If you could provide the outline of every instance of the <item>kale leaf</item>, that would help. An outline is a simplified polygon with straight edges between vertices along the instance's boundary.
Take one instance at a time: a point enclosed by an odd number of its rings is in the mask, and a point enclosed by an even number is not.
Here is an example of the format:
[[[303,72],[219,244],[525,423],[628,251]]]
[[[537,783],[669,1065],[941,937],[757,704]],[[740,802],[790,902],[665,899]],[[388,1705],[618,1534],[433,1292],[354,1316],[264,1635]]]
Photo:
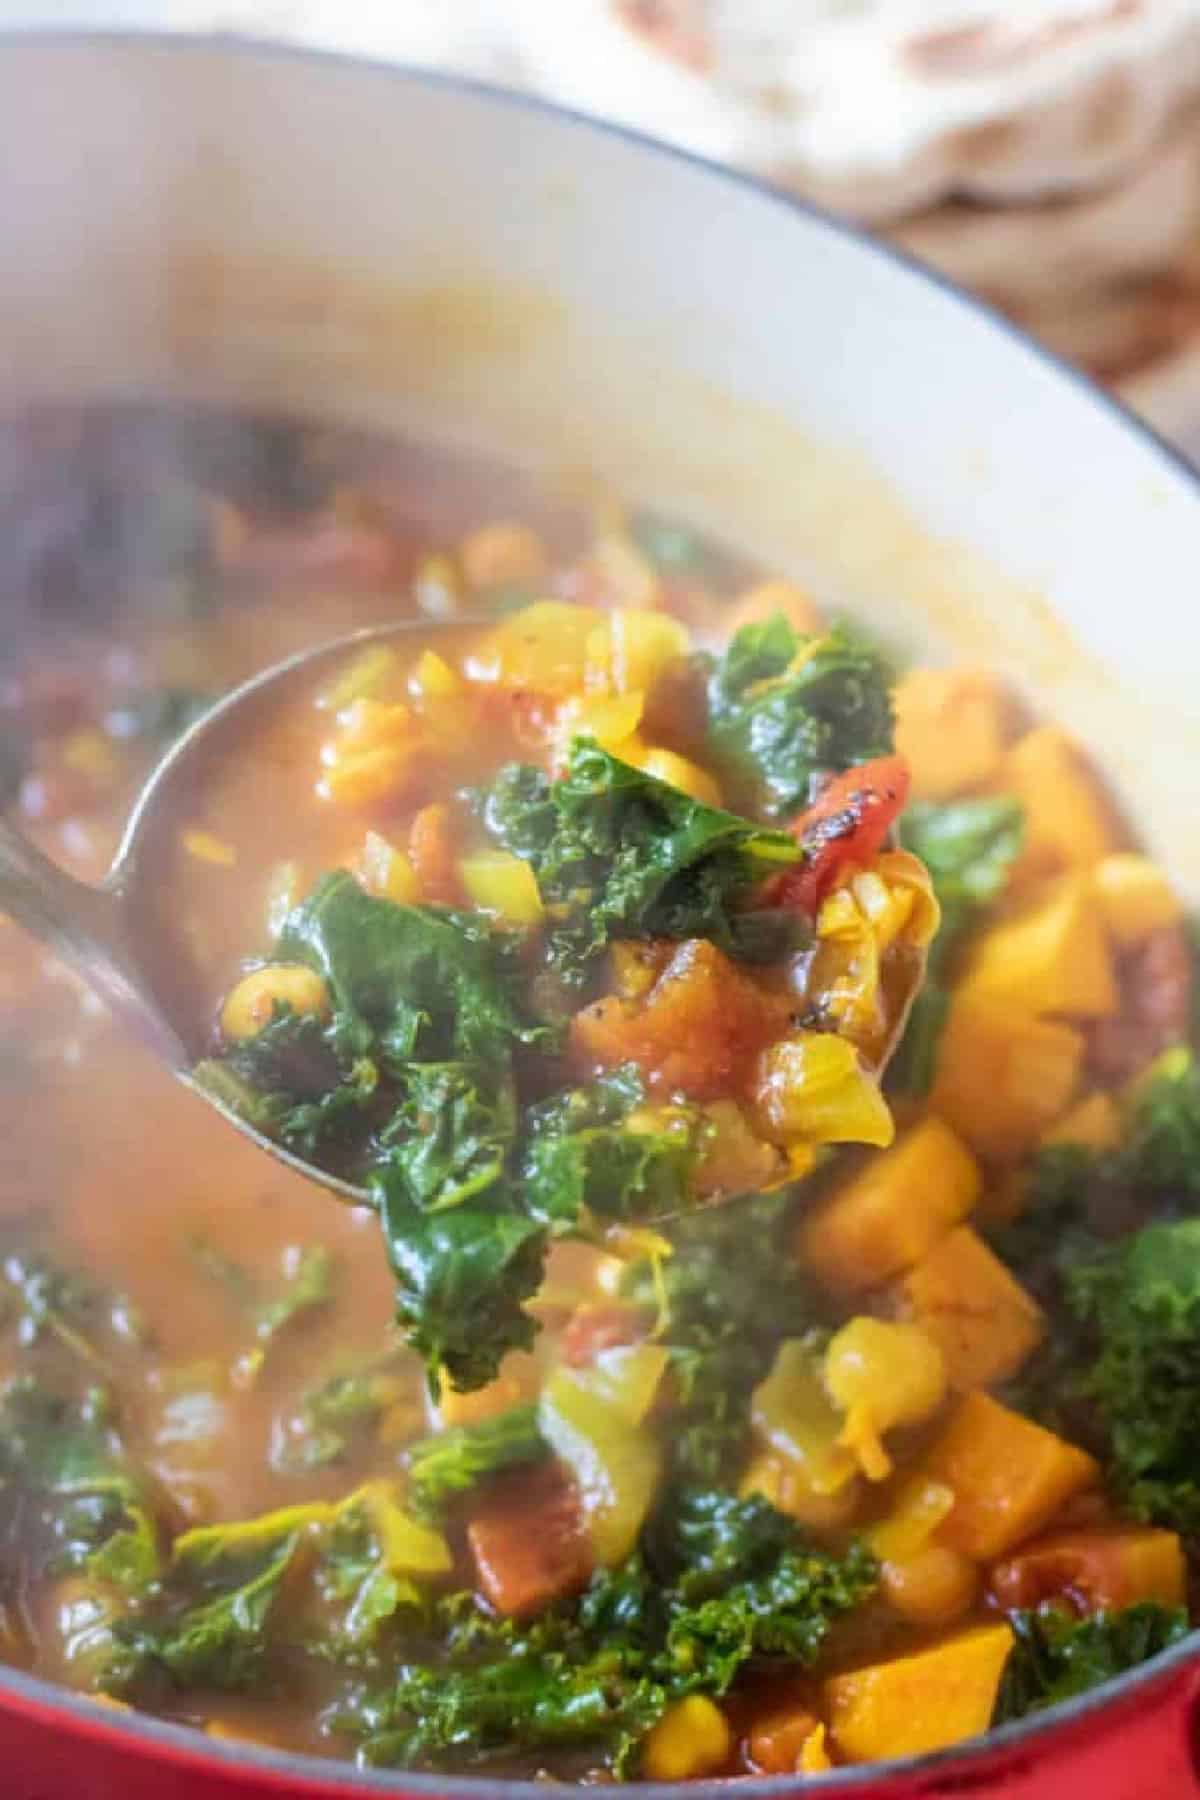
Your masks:
[[[750,1393],[767,1374],[781,1339],[801,1333],[820,1319],[816,1299],[785,1243],[792,1207],[788,1195],[778,1192],[741,1201],[737,1206],[679,1220],[665,1231],[672,1253],[659,1263],[649,1259],[632,1264],[622,1287],[625,1298],[652,1311],[661,1307],[660,1339],[669,1349],[679,1403],[672,1417],[670,1452],[676,1477],[690,1483],[721,1480],[744,1452],[748,1434]]]
[[[1049,1299],[1072,1262],[1133,1223],[1187,1214],[1200,1196],[1200,1067],[1191,1052],[1179,1048],[1162,1056],[1139,1082],[1126,1106],[1122,1142],[1114,1151],[1097,1152],[1079,1144],[1058,1144],[1039,1151],[1029,1172],[1023,1208],[1014,1221],[992,1235],[997,1249],[1022,1280]]]
[[[508,934],[493,930],[478,916],[438,909],[405,906],[366,893],[350,873],[340,869],[325,876],[287,919],[274,948],[277,959],[303,961],[324,977],[334,1004],[334,1042],[344,1054],[376,1056],[387,1067],[402,1075],[410,1060],[460,1060],[488,1065],[506,1061],[515,1045],[547,1042],[547,1029],[521,1016],[516,997],[518,967]]]
[[[398,1317],[412,1346],[425,1360],[432,1390],[436,1392],[443,1368],[456,1388],[473,1389],[491,1380],[508,1350],[529,1348],[537,1329],[525,1306],[540,1284],[546,1246],[545,1229],[516,1209],[520,1198],[507,1183],[497,1194],[441,1211],[426,1212],[411,1199],[403,1171],[384,1169],[372,1177],[372,1194],[381,1219],[390,1260],[398,1285]]]
[[[108,1372],[106,1350],[117,1344],[144,1344],[147,1330],[137,1311],[125,1296],[116,1294],[76,1271],[65,1269],[41,1251],[23,1250],[9,1253],[0,1266],[0,1325],[7,1320],[15,1323],[18,1343],[25,1349],[45,1340],[54,1340],[82,1364],[104,1377]]]
[[[478,1762],[522,1751],[570,1745],[603,1757],[618,1776],[636,1772],[638,1744],[673,1701],[689,1694],[724,1695],[747,1664],[775,1659],[808,1667],[817,1661],[833,1622],[866,1601],[875,1588],[877,1568],[867,1551],[855,1546],[840,1558],[809,1546],[796,1525],[761,1499],[739,1500],[727,1494],[690,1489],[678,1495],[639,1549],[618,1569],[599,1572],[577,1602],[525,1623],[482,1615],[467,1595],[452,1596],[439,1607],[440,1654],[400,1667],[394,1683],[354,1694],[334,1722],[360,1740],[363,1759],[372,1764],[432,1766]]]
[[[920,1098],[928,1092],[935,1075],[937,1048],[950,1004],[949,967],[983,909],[999,897],[1022,843],[1024,823],[1021,805],[1012,798],[1002,796],[958,800],[944,805],[918,802],[909,805],[899,824],[900,843],[927,866],[941,910],[941,925],[928,956],[925,981],[913,1005],[906,1031],[889,1071],[889,1086],[893,1091]]]
[[[889,671],[877,652],[842,626],[819,638],[803,638],[779,614],[738,630],[713,670],[709,685],[708,753],[715,765],[740,792],[749,808],[773,818],[787,817],[805,807],[813,796],[813,778],[886,755],[892,748],[893,722]]]
[[[352,1355],[339,1359],[329,1373],[304,1391],[294,1414],[287,1420],[282,1434],[272,1450],[272,1466],[284,1473],[301,1473],[343,1462],[384,1413],[404,1399],[410,1390],[400,1367],[404,1354],[398,1346],[388,1346],[367,1355]]]
[[[107,1692],[136,1695],[159,1685],[233,1692],[262,1688],[269,1671],[272,1619],[286,1575],[300,1547],[306,1527],[321,1517],[321,1507],[294,1507],[256,1519],[195,1529],[177,1538],[161,1586],[141,1612],[116,1621],[114,1635],[120,1650],[103,1678]]]
[[[1017,1638],[1005,1669],[993,1719],[995,1726],[1044,1710],[1085,1692],[1154,1657],[1182,1639],[1189,1629],[1186,1611],[1144,1601],[1117,1612],[1100,1612],[1082,1619],[1054,1605],[1009,1616]]]
[[[465,1063],[411,1063],[405,1075],[402,1101],[382,1135],[391,1177],[401,1177],[410,1201],[427,1212],[458,1206],[495,1187],[501,1181],[516,1131],[516,1100],[512,1082],[507,1076],[488,1085],[479,1069]]]
[[[132,1593],[141,1593],[157,1578],[160,1566],[159,1535],[145,1486],[108,1421],[103,1396],[92,1391],[82,1401],[70,1400],[24,1377],[0,1392],[0,1520],[14,1507],[21,1520],[21,1536],[44,1571],[81,1570]]]
[[[656,1571],[667,1580],[667,1639],[654,1667],[675,1692],[725,1692],[749,1661],[779,1658],[807,1667],[816,1661],[833,1620],[854,1609],[874,1591],[878,1569],[869,1551],[856,1544],[839,1560],[802,1542],[795,1525],[760,1496],[741,1499],[720,1491],[687,1488],[673,1495],[661,1529],[648,1552]]]
[[[1096,1344],[1095,1360],[1076,1376],[1077,1391],[1094,1406],[1107,1438],[1112,1479],[1130,1511],[1137,1517],[1174,1528],[1190,1539],[1200,1537],[1200,1454],[1195,1423],[1200,1414],[1200,1217],[1151,1226],[1066,1271],[1066,1299],[1071,1312]]]
[[[1175,1399],[1188,1404],[1186,1363],[1190,1283],[1200,1283],[1200,1252],[1188,1229],[1200,1189],[1200,1069],[1189,1051],[1170,1051],[1145,1075],[1128,1104],[1123,1141],[1114,1151],[1096,1152],[1081,1145],[1061,1144],[1040,1151],[1028,1176],[1024,1208],[1014,1221],[991,1234],[994,1247],[1018,1277],[1046,1306],[1054,1321],[1053,1337],[1011,1391],[1011,1401],[1051,1425],[1087,1439],[1113,1462],[1114,1479],[1148,1517],[1181,1519],[1195,1509],[1196,1530],[1200,1530],[1200,1488],[1189,1498],[1185,1447],[1170,1414]],[[1178,1260],[1159,1284],[1154,1259],[1165,1245]],[[1200,1404],[1200,1358],[1191,1374],[1191,1405]],[[1144,1229],[1129,1236],[1131,1226],[1147,1221]]]
[[[537,771],[516,764],[503,769],[481,805],[484,823],[500,844],[531,861],[544,899],[558,913],[549,933],[549,961],[566,982],[580,984],[600,951],[614,938],[710,938],[732,956],[771,960],[783,953],[789,920],[778,910],[768,931],[756,912],[743,928],[739,908],[760,879],[797,861],[799,849],[791,837],[698,801],[672,786],[625,763],[589,739],[576,739],[562,778],[552,783]]]
[[[587,1213],[601,1219],[650,1221],[678,1212],[686,1201],[694,1151],[688,1132],[631,1130],[625,1125],[630,1113],[644,1101],[644,1086],[637,1067],[630,1064],[587,1086],[565,1091],[529,1110],[520,1174],[527,1210],[554,1234],[575,1231]]]
[[[449,1507],[494,1473],[544,1459],[550,1452],[538,1424],[538,1408],[534,1405],[524,1405],[468,1425],[445,1430],[412,1446],[408,1454],[408,1504],[416,1517],[437,1520]]]

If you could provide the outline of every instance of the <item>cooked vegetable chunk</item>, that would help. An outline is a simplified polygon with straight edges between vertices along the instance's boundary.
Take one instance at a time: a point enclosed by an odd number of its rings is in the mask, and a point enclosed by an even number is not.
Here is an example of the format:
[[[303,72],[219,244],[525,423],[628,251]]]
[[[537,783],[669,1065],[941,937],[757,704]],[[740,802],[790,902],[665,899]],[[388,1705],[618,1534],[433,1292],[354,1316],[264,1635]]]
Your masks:
[[[940,1539],[978,1561],[990,1561],[1043,1528],[1068,1499],[1099,1482],[1099,1468],[1090,1456],[978,1391],[964,1395],[918,1465],[923,1478],[946,1485],[954,1495],[954,1505],[937,1532]]]
[[[838,1295],[850,1296],[871,1290],[918,1262],[937,1240],[969,1214],[981,1192],[982,1178],[975,1159],[947,1125],[932,1115],[913,1126],[889,1150],[869,1159],[825,1201],[804,1216],[795,1242],[800,1260],[822,1285]]]
[[[1007,1623],[972,1627],[930,1648],[831,1678],[824,1686],[833,1740],[844,1757],[864,1761],[926,1753],[961,1741],[985,1730],[991,1719],[1004,1669],[1015,1640]]]
[[[892,1285],[883,1302],[895,1315],[912,1321],[940,1348],[950,1384],[962,1391],[1006,1381],[1016,1375],[1044,1335],[1045,1322],[1040,1308],[969,1226],[961,1226],[941,1237],[925,1257]]]

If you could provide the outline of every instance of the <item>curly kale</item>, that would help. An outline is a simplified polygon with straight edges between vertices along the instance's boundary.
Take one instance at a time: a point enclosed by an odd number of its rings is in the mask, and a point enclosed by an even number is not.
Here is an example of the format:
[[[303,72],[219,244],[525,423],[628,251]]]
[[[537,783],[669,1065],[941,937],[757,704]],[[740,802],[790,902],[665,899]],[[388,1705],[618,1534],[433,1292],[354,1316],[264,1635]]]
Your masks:
[[[527,1208],[553,1235],[576,1230],[584,1217],[649,1222],[678,1212],[685,1203],[695,1150],[687,1130],[653,1132],[628,1130],[624,1121],[645,1099],[641,1073],[631,1064],[585,1086],[565,1091],[528,1110],[520,1176]]]
[[[552,783],[535,769],[513,764],[502,770],[481,804],[484,824],[497,842],[532,863],[542,896],[557,915],[548,935],[548,961],[566,984],[580,985],[607,944],[615,938],[709,938],[734,957],[769,961],[784,954],[791,922],[784,912],[743,914],[742,907],[757,881],[796,862],[799,852],[793,838],[691,798],[678,789],[627,764],[588,739],[573,742],[563,777]]]
[[[1112,1480],[1134,1516],[1172,1527],[1192,1539],[1200,1537],[1200,1452],[1195,1425],[1200,1413],[1200,1217],[1175,1223],[1154,1225],[1074,1266],[1066,1274],[1066,1304],[1095,1347],[1094,1360],[1076,1375],[1077,1392],[1092,1404],[1106,1436]]]
[[[361,1741],[361,1755],[369,1763],[414,1766],[477,1763],[523,1751],[572,1746],[605,1759],[616,1774],[636,1773],[639,1741],[673,1701],[690,1694],[724,1695],[748,1665],[811,1666],[818,1660],[832,1624],[868,1599],[876,1585],[876,1564],[860,1546],[839,1557],[809,1546],[796,1525],[761,1499],[740,1500],[728,1494],[693,1488],[679,1493],[632,1557],[616,1570],[599,1572],[575,1605],[556,1609],[529,1624],[481,1615],[466,1596],[454,1596],[439,1608],[440,1653],[401,1667],[393,1684],[365,1687],[339,1710],[335,1723]]]
[[[689,1482],[717,1481],[743,1455],[748,1434],[750,1393],[768,1373],[780,1341],[820,1321],[817,1299],[785,1244],[792,1208],[788,1195],[779,1192],[741,1201],[736,1209],[719,1209],[676,1222],[665,1231],[673,1252],[661,1262],[647,1260],[631,1265],[623,1286],[624,1297],[652,1312],[661,1308],[660,1339],[669,1348],[679,1404],[673,1415],[669,1449],[676,1477]]]
[[[707,754],[751,810],[782,819],[802,809],[813,797],[813,779],[890,753],[893,737],[890,672],[878,652],[841,626],[818,638],[803,638],[779,614],[738,631],[713,669],[709,685]]]
[[[550,1450],[539,1428],[537,1407],[532,1404],[513,1408],[497,1416],[443,1431],[412,1446],[408,1454],[408,1505],[419,1518],[434,1519],[496,1472],[546,1459]]]
[[[1082,1619],[1056,1605],[1009,1615],[1017,1639],[1005,1669],[992,1722],[997,1725],[1020,1719],[1080,1695],[1151,1659],[1186,1636],[1189,1628],[1186,1611],[1144,1601],[1117,1612],[1100,1612]]]
[[[1189,1424],[1200,1404],[1200,1221],[1191,1216],[1200,1187],[1200,1071],[1190,1053],[1176,1050],[1159,1060],[1130,1102],[1123,1142],[1113,1151],[1095,1152],[1078,1145],[1058,1145],[1041,1152],[1031,1170],[1025,1208],[1015,1221],[992,1235],[998,1252],[1051,1312],[1056,1328],[1047,1347],[1012,1392],[1014,1402],[1048,1422],[1084,1437],[1109,1461],[1113,1483],[1136,1514],[1200,1536],[1200,1465],[1191,1449]]]
[[[1045,1148],[1037,1155],[1030,1171],[1023,1209],[1014,1222],[993,1234],[997,1249],[1021,1279],[1045,1297],[1053,1299],[1063,1272],[1082,1255],[1136,1223],[1186,1214],[1200,1195],[1200,1067],[1190,1052],[1182,1049],[1166,1053],[1148,1072],[1128,1102],[1121,1144],[1114,1150],[1098,1152],[1069,1142]]]
[[[0,1391],[0,1531],[11,1520],[19,1520],[22,1548],[41,1574],[80,1570],[135,1595],[148,1589],[160,1570],[159,1527],[150,1506],[148,1486],[129,1459],[109,1419],[102,1394],[92,1391],[79,1400],[60,1395],[29,1378],[21,1378]]]

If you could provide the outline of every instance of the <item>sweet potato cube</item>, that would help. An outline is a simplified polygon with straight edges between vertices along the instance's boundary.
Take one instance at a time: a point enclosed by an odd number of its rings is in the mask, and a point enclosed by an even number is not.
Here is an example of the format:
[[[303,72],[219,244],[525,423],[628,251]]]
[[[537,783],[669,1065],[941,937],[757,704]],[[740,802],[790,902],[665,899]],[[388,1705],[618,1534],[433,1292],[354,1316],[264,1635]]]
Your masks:
[[[681,942],[651,989],[641,999],[625,1000],[612,996],[597,1001],[577,1014],[570,1027],[570,1046],[576,1064],[588,1075],[632,1061],[641,1068],[652,1091],[664,1093],[679,1091],[698,1101],[728,1096],[744,1084],[758,1052],[787,1029],[787,1001],[768,995],[706,939]]]
[[[975,1626],[957,1633],[928,1648],[829,1678],[823,1686],[830,1729],[841,1756],[853,1762],[922,1754],[977,1736],[989,1727],[999,1686],[1015,1638],[1010,1625],[998,1623]]]
[[[1001,1162],[1018,1161],[1068,1108],[1077,1088],[1085,1048],[1081,1033],[1061,1021],[1036,1018],[1028,1008],[996,997],[964,992],[954,998],[940,1044],[931,1105],[981,1157]]]
[[[893,1147],[869,1158],[832,1196],[802,1220],[796,1242],[799,1259],[830,1292],[846,1297],[876,1288],[919,1261],[936,1241],[968,1215],[978,1198],[983,1180],[976,1159],[950,1128],[931,1115],[907,1131]]]
[[[985,671],[970,669],[917,669],[902,677],[895,690],[896,750],[910,763],[913,797],[941,802],[989,783],[999,770],[1005,747],[1008,707],[1006,696],[993,675]]]
[[[1017,1373],[1044,1334],[1042,1311],[971,1227],[962,1225],[941,1238],[921,1261],[892,1284],[880,1301],[884,1311],[917,1325],[941,1349],[950,1386],[964,1391],[1009,1379]]]
[[[494,1609],[505,1616],[524,1618],[539,1613],[558,1600],[568,1598],[588,1583],[594,1560],[578,1493],[555,1465],[534,1479],[525,1470],[515,1479],[500,1479],[477,1507],[467,1528],[467,1541],[475,1563],[479,1588]]]
[[[1082,1605],[1088,1611],[1119,1610],[1146,1600],[1172,1608],[1186,1605],[1187,1568],[1179,1535],[1166,1530],[1137,1526],[1056,1532],[1033,1541],[992,1570],[991,1590],[1005,1609],[1033,1609],[1047,1601],[1064,1598]]]
[[[1093,768],[1071,737],[1057,726],[1045,725],[1028,732],[1006,755],[996,780],[997,790],[1012,793],[1022,802],[1025,819],[1024,845],[1012,876],[1017,882],[1074,867],[1089,868],[1118,848],[1118,833],[1109,802]]]
[[[963,978],[963,990],[1023,1004],[1029,1012],[1085,1018],[1111,1017],[1119,1008],[1119,996],[1108,935],[1088,876],[1073,874],[1042,888],[1015,912],[990,926],[979,937]]]
[[[1105,858],[1096,865],[1092,875],[1093,888],[1105,926],[1116,943],[1123,947],[1133,946],[1160,930],[1178,923],[1183,915],[1182,903],[1161,869],[1147,857],[1132,853],[1119,852]]]
[[[991,1561],[1041,1530],[1071,1497],[1099,1482],[1099,1466],[1086,1453],[978,1390],[964,1396],[920,1461],[916,1474],[922,1479],[946,1484],[955,1494],[955,1504],[938,1529],[938,1539],[977,1561]]]

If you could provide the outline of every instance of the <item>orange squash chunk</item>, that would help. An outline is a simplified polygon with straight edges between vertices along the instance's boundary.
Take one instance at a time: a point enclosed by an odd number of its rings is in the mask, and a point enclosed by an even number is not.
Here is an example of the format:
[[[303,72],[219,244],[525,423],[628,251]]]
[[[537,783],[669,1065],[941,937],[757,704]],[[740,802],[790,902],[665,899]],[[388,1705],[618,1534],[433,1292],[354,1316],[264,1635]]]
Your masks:
[[[1058,726],[1042,725],[1024,735],[1007,754],[995,782],[997,791],[1012,793],[1021,801],[1025,819],[1024,844],[1011,878],[1017,884],[1042,875],[1074,867],[1090,868],[1119,847],[1118,833],[1111,805],[1092,766],[1071,737]]]
[[[853,1762],[922,1754],[975,1737],[989,1728],[999,1684],[1015,1639],[1010,1625],[998,1623],[971,1627],[919,1651],[829,1678],[824,1689],[830,1732],[843,1757]]]
[[[1099,1482],[1099,1468],[1091,1456],[979,1391],[964,1395],[916,1469],[919,1478],[944,1484],[955,1494],[954,1506],[938,1528],[937,1538],[977,1561],[992,1561],[1043,1529],[1071,1497]]]
[[[979,788],[993,779],[1003,758],[1010,706],[994,675],[975,669],[915,669],[904,676],[895,688],[896,750],[910,762],[914,797],[939,801]]]
[[[920,1262],[891,1286],[884,1301],[884,1311],[916,1325],[941,1348],[950,1385],[961,1390],[988,1386],[1014,1377],[1044,1334],[1044,1319],[1040,1308],[970,1226],[961,1226],[942,1237]]]
[[[626,1000],[610,995],[579,1012],[569,1030],[573,1059],[587,1076],[632,1061],[642,1069],[653,1092],[682,1093],[695,1100],[716,1099],[739,1091],[751,1075],[756,1054],[786,1030],[788,1001],[765,994],[710,942],[698,939],[685,941],[675,951],[651,989],[640,999]]]
[[[1001,1162],[1016,1161],[1031,1149],[1072,1103],[1078,1084],[1086,1046],[1080,1032],[1058,1020],[1038,1019],[1031,1008],[988,995],[961,993],[953,1001],[940,1045],[931,1106],[980,1157]]]
[[[941,1237],[968,1215],[980,1195],[982,1180],[977,1161],[950,1128],[931,1115],[910,1129],[893,1147],[869,1158],[849,1180],[801,1222],[796,1239],[797,1256],[825,1288],[843,1297],[871,1290],[917,1263]]]
[[[963,990],[1018,1002],[1034,1013],[1089,1018],[1111,1017],[1118,1009],[1119,997],[1113,959],[1102,914],[1087,874],[1075,874],[1041,887],[1020,908],[993,924],[978,937],[962,981]]]

